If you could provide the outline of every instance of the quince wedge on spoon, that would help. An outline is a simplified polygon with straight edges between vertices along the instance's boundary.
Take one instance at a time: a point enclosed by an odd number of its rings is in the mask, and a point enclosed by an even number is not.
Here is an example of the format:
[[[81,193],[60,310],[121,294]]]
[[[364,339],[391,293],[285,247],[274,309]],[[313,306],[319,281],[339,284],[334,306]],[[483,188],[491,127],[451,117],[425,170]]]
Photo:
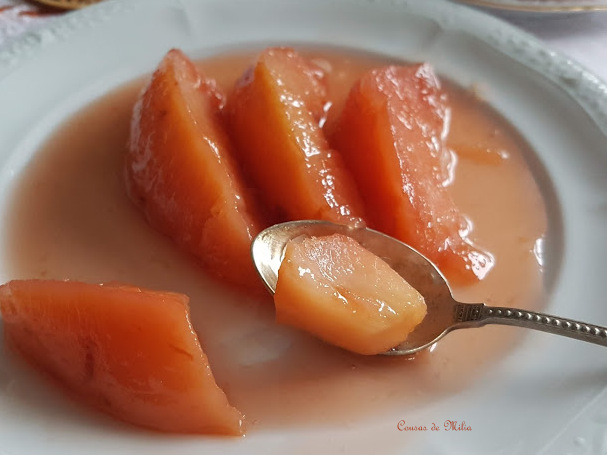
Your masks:
[[[607,328],[591,324],[522,309],[489,306],[482,303],[469,304],[456,301],[444,277],[437,267],[419,252],[399,240],[372,229],[346,226],[324,221],[305,220],[279,224],[267,228],[256,237],[252,245],[252,257],[258,272],[270,292],[274,294],[278,320],[305,330],[330,343],[361,354],[411,355],[430,347],[452,330],[494,324],[509,325],[533,329],[607,346]],[[385,270],[386,265],[403,278],[403,282],[395,285],[396,279]],[[354,254],[344,252],[352,248],[352,241],[365,253]],[[317,239],[306,246],[300,239]],[[402,330],[398,336],[393,336],[398,329]],[[378,275],[372,277],[373,268]],[[341,253],[337,253],[340,241]]]

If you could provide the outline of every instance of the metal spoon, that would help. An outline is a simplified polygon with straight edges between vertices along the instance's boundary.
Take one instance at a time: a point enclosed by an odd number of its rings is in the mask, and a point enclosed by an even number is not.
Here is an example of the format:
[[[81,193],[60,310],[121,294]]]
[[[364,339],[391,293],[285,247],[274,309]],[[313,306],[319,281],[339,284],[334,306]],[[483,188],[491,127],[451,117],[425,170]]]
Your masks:
[[[454,329],[478,327],[488,324],[497,324],[523,327],[543,331],[605,346],[607,346],[607,328],[551,315],[512,308],[488,306],[482,303],[472,304],[457,302],[453,297],[450,289],[444,277],[434,264],[417,251],[392,237],[371,229],[351,227],[323,221],[296,221],[275,225],[261,232],[253,241],[251,250],[254,263],[260,276],[271,293],[275,292],[279,269],[283,258],[286,245],[289,240],[301,236],[321,236],[339,233],[352,237],[364,247],[384,260],[424,296],[427,307],[427,315],[419,326],[398,346],[384,353],[388,355],[409,355],[428,348]]]

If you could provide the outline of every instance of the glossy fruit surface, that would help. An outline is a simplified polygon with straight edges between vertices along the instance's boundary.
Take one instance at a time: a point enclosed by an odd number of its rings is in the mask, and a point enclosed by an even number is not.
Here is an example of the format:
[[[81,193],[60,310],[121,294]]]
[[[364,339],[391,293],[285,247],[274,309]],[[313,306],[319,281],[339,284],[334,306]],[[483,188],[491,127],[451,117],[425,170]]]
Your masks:
[[[340,234],[324,237],[312,237],[292,240],[287,245],[284,259],[280,268],[274,299],[276,307],[277,321],[302,329],[330,343],[357,353],[370,355],[384,352],[404,341],[408,335],[425,316],[426,308],[423,297],[386,263],[351,238]]]
[[[333,137],[335,147],[340,151],[359,187],[367,209],[369,225],[395,237],[417,249],[438,265],[448,278],[460,282],[473,282],[483,277],[492,266],[492,258],[465,239],[469,229],[467,219],[460,213],[447,188],[449,181],[450,152],[443,143],[448,129],[449,111],[448,101],[431,66],[423,64],[410,66],[391,66],[373,70],[365,74],[354,86],[350,92]]]
[[[213,81],[204,77],[181,51],[172,50],[165,56],[138,100],[133,113],[129,146],[126,161],[127,184],[131,198],[141,207],[151,225],[171,238],[185,250],[196,256],[208,272],[228,282],[247,287],[260,286],[250,258],[249,250],[251,241],[261,228],[257,210],[250,194],[241,180],[240,173],[232,156],[232,144],[226,132],[222,111],[224,97]]]
[[[273,222],[303,219],[321,219],[349,224],[362,216],[362,204],[356,188],[339,155],[330,147],[320,126],[325,116],[324,108],[327,100],[322,71],[290,48],[268,48],[259,55],[254,66],[247,71],[237,83],[228,103],[231,132],[236,143],[239,160],[254,186],[259,188],[265,206],[273,216]]]
[[[230,405],[223,391],[217,386],[205,355],[189,319],[188,298],[183,294],[145,290],[132,286],[110,284],[98,285],[64,281],[29,280],[25,281],[12,281],[0,287],[0,305],[6,342],[38,369],[46,373],[78,400],[93,406],[121,420],[137,425],[165,432],[241,435],[243,415]]]

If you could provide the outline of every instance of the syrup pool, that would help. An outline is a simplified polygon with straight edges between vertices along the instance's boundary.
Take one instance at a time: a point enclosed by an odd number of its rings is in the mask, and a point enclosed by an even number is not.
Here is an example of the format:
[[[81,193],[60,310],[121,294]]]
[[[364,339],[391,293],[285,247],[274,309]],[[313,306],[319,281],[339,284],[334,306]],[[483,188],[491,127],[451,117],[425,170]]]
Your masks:
[[[108,94],[83,109],[50,136],[17,180],[8,211],[3,218],[8,224],[3,249],[11,278],[43,278],[80,280],[90,282],[122,281],[149,288],[187,293],[191,299],[192,319],[219,385],[224,388],[231,402],[247,415],[249,430],[328,424],[342,425],[385,412],[414,414],[415,409],[471,386],[501,358],[516,350],[522,339],[520,329],[497,327],[457,331],[417,358],[362,357],[328,346],[303,333],[275,325],[271,296],[257,298],[243,295],[209,279],[190,257],[175,248],[170,241],[153,230],[126,196],[123,177],[123,162],[132,107],[143,81],[136,81]],[[495,256],[495,267],[479,285],[454,289],[458,300],[539,310],[545,301],[547,276],[553,271],[543,269],[544,251],[559,240],[545,242],[549,226],[545,200],[550,195],[535,182],[544,180],[525,141],[472,91],[445,84],[452,108],[452,120],[448,143],[457,158],[452,192],[457,203],[473,223],[472,240]],[[308,54],[327,71],[332,103],[325,126],[329,131],[352,83],[365,70],[388,61],[364,55],[315,51]],[[251,53],[204,60],[198,65],[228,91],[253,58]]]

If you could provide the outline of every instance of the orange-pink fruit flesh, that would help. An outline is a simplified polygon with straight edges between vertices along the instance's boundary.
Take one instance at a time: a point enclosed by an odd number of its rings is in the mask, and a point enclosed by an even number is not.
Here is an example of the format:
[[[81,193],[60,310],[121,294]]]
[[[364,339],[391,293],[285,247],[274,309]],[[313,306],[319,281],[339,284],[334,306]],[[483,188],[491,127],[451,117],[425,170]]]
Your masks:
[[[0,287],[0,305],[6,342],[37,368],[52,378],[78,400],[126,422],[164,432],[239,435],[243,433],[243,415],[228,403],[226,396],[216,383],[207,359],[189,319],[188,297],[177,293],[146,290],[126,285],[101,285],[64,281],[24,280],[10,282]]]
[[[174,240],[183,249],[194,255],[210,273],[227,282],[248,288],[261,288],[249,254],[251,240],[261,229],[260,215],[248,189],[241,179],[239,170],[232,156],[233,148],[225,127],[222,110],[224,96],[213,80],[205,77],[181,51],[171,50],[163,59],[136,104],[132,119],[129,146],[126,158],[126,177],[130,196],[142,209],[151,225]]]
[[[384,261],[348,236],[336,234],[330,236],[298,238],[289,242],[280,269],[274,298],[277,321],[306,331],[329,343],[360,354],[370,355],[382,353],[404,341],[425,316],[426,306],[423,297],[403,278]]]
[[[253,67],[237,82],[236,87],[228,102],[231,133],[237,147],[238,158],[254,187],[258,188],[265,207],[275,221],[306,219],[321,219],[344,223],[356,223],[362,216],[362,203],[354,182],[345,169],[341,158],[329,145],[320,124],[325,114],[324,106],[327,101],[326,87],[320,70],[291,48],[268,48],[259,55]]]
[[[369,71],[353,86],[337,124],[333,144],[341,153],[357,183],[365,203],[370,225],[414,247],[436,263],[449,279],[468,284],[482,278],[492,266],[492,257],[476,247],[467,238],[468,222],[458,208],[445,185],[449,180],[450,151],[444,145],[445,134],[448,128],[450,111],[447,98],[431,66],[424,64],[408,66],[390,66]]]

